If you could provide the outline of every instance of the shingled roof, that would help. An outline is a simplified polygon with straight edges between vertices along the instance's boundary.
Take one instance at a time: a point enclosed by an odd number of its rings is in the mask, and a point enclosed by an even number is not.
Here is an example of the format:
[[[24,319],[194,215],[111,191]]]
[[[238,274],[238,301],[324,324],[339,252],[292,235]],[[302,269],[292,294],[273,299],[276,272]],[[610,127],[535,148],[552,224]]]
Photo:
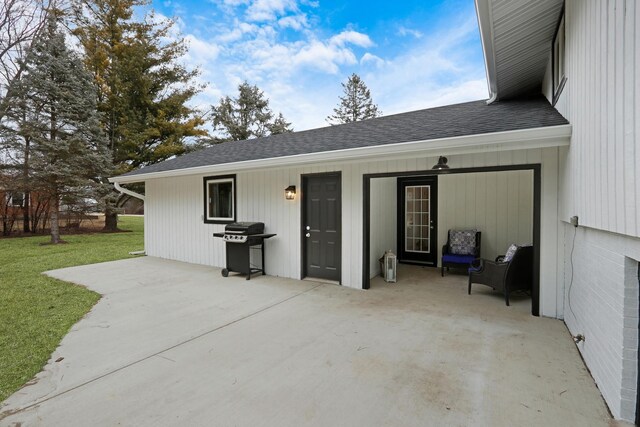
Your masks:
[[[122,176],[127,176],[254,160],[365,147],[370,147],[416,141],[421,141],[462,136],[563,125],[568,123],[548,102],[543,96],[531,98],[498,102],[487,105],[485,101],[476,101],[427,109],[392,115],[351,123],[242,141],[233,141],[223,143],[156,164],[132,171]]]

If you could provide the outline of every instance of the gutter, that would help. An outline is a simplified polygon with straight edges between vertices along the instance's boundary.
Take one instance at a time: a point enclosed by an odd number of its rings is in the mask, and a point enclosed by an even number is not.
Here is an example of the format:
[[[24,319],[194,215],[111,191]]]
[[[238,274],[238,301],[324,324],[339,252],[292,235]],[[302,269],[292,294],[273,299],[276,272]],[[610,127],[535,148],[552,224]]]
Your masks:
[[[485,67],[488,89],[490,97],[487,101],[488,106],[498,99],[497,76],[495,58],[495,53],[493,43],[493,26],[490,0],[475,0],[478,24],[485,62]]]
[[[122,194],[126,194],[135,198],[137,198],[143,201],[145,200],[145,196],[122,187],[120,185],[118,182],[113,181],[109,180],[114,184],[115,189],[121,193]],[[135,251],[129,252],[129,255],[137,256],[140,255],[146,255],[146,251],[144,250],[140,250],[142,251]]]
[[[570,124],[554,126],[451,137],[345,149],[270,158],[202,166],[164,171],[126,175],[109,178],[114,184],[141,182],[151,179],[192,175],[264,169],[279,167],[291,167],[324,162],[344,162],[367,161],[384,156],[384,160],[392,160],[410,156],[434,156],[492,152],[565,146],[569,146],[572,129]]]
[[[114,183],[114,188],[122,194],[126,194],[135,198],[137,198],[143,201],[145,201],[145,196],[125,188],[121,187],[120,183],[116,181],[112,181],[110,177],[109,181]]]

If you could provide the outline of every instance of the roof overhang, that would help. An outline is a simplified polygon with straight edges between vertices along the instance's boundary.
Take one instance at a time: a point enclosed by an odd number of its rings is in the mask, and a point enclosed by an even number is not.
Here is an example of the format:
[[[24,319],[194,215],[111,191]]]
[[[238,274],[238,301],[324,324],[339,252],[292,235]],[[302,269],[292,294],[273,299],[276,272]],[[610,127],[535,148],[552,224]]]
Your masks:
[[[211,174],[298,166],[326,162],[352,162],[367,161],[382,157],[386,160],[405,158],[409,156],[432,156],[509,151],[514,150],[565,146],[569,146],[572,129],[571,124],[510,131],[479,134],[446,138],[346,149],[244,161],[157,172],[126,175],[110,178],[110,182],[122,184],[147,181],[151,179],[202,174]]]
[[[550,56],[553,39],[565,0],[475,0],[477,15],[485,61],[485,65],[490,96],[489,103],[498,100],[508,99],[540,88]]]

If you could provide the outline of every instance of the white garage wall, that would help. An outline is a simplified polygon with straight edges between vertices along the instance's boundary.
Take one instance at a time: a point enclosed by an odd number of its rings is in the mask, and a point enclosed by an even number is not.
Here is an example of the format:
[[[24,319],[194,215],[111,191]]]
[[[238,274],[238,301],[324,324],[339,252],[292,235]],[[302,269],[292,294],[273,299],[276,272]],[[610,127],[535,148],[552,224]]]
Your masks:
[[[370,191],[370,213],[371,217],[370,238],[370,277],[380,274],[380,268],[378,260],[384,253],[385,251],[390,249],[397,255],[397,180],[394,176],[390,178],[377,178],[371,180]]]
[[[353,288],[362,288],[363,238],[363,174],[430,169],[437,161],[437,156],[408,158],[329,164],[238,173],[238,220],[260,220],[266,223],[268,232],[278,233],[277,237],[267,242],[267,274],[300,279],[300,231],[300,191],[295,201],[285,201],[284,190],[289,184],[301,189],[301,174],[341,171],[343,208],[342,219],[342,284]],[[213,231],[223,231],[224,225],[204,224],[202,219],[204,202],[202,175],[151,179],[146,182],[145,248],[148,255],[213,266],[224,267],[224,246],[221,240],[212,238]],[[563,292],[556,287],[558,273],[557,269],[558,231],[557,205],[558,147],[553,148],[484,152],[472,154],[448,155],[451,167],[457,168],[542,163],[541,274],[540,309],[543,315],[553,317],[561,316],[562,298]]]
[[[498,255],[504,254],[510,243],[533,243],[533,171],[527,170],[445,175],[440,176],[438,182],[438,249],[440,258],[443,246],[446,242],[448,229],[464,229],[475,228],[482,232],[481,257],[492,260]]]

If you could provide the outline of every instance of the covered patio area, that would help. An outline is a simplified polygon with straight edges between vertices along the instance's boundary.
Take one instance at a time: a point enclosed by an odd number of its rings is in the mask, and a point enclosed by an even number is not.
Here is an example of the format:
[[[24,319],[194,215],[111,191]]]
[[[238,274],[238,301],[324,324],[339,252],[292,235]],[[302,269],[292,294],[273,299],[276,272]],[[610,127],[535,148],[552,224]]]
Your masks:
[[[479,288],[468,297],[465,276],[452,274],[442,278],[437,269],[401,265],[398,284],[389,284],[374,278],[368,291],[312,282],[257,275],[249,282],[237,277],[221,278],[219,269],[149,257],[50,271],[52,276],[87,286],[105,295],[92,311],[70,331],[37,379],[4,402],[0,412],[0,425],[247,425],[503,425],[609,426],[613,422],[562,321],[530,316],[530,300],[514,298],[511,307],[506,307],[501,296]]]

